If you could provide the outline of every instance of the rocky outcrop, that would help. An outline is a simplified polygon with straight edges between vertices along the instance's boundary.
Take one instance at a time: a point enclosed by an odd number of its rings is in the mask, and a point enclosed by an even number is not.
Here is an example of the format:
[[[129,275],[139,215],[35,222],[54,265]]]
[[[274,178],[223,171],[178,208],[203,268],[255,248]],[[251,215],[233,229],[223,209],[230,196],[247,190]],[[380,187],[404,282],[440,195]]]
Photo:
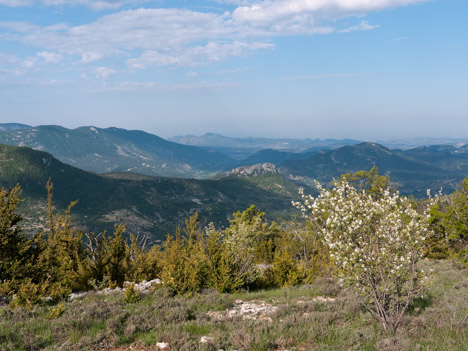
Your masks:
[[[276,168],[274,164],[270,163],[265,163],[261,164],[255,164],[255,165],[239,167],[232,170],[229,174],[238,176],[245,177],[257,176],[270,173],[275,174],[280,174],[280,169]]]
[[[278,309],[278,307],[267,303],[264,301],[245,301],[238,299],[235,303],[234,307],[223,312],[219,311],[209,311],[207,315],[215,319],[221,320],[226,319],[230,319],[240,317],[243,319],[259,320],[263,320],[272,321],[271,314],[275,313]]]
[[[121,293],[125,291],[126,287],[130,285],[130,284],[134,284],[134,289],[141,293],[151,293],[163,282],[159,279],[152,279],[154,280],[147,281],[145,280],[139,283],[125,282],[123,288],[117,287],[113,289],[109,288],[105,288],[96,292],[99,294],[108,295]],[[73,300],[86,296],[89,292],[76,292],[69,295],[69,300]]]

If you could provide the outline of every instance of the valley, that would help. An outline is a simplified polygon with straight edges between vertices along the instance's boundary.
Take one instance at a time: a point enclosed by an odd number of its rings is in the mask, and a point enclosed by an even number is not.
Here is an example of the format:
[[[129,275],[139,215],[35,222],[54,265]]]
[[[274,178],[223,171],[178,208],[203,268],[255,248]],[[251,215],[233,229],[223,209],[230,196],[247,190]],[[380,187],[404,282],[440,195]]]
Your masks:
[[[456,190],[458,185],[468,172],[468,146],[439,145],[425,146],[409,149],[390,149],[375,143],[363,143],[353,140],[303,140],[248,138],[228,138],[214,134],[197,137],[172,138],[189,145],[179,144],[142,131],[108,128],[84,127],[69,129],[58,126],[32,126],[13,124],[0,124],[0,142],[11,145],[0,145],[0,184],[7,188],[19,183],[23,189],[26,225],[33,230],[40,230],[44,219],[46,193],[45,184],[49,178],[54,185],[54,201],[58,209],[65,209],[71,201],[79,200],[71,212],[83,230],[96,232],[111,231],[115,223],[125,223],[129,232],[147,234],[156,240],[162,240],[168,233],[172,233],[191,215],[198,211],[204,225],[213,222],[218,226],[225,226],[233,212],[244,210],[253,204],[265,212],[270,219],[279,220],[300,215],[291,205],[291,200],[298,198],[297,188],[304,187],[312,193],[315,179],[325,185],[342,174],[378,167],[380,174],[390,176],[391,185],[405,195],[413,196],[417,199],[425,197],[427,188],[448,194]],[[231,149],[231,156],[219,151],[226,147]],[[234,159],[243,153],[245,158]]]

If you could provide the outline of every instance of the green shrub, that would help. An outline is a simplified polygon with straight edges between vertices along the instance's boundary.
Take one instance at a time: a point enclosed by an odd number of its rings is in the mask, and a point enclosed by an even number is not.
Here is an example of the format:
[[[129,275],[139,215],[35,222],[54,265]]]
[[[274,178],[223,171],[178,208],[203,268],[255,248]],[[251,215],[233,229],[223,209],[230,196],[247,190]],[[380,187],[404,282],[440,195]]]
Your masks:
[[[140,301],[141,298],[138,292],[135,288],[135,284],[134,283],[130,283],[125,289],[124,298],[124,302],[129,303],[135,303],[139,301]]]
[[[10,308],[14,309],[18,307],[25,307],[29,309],[36,305],[40,303],[45,293],[47,286],[43,284],[37,284],[33,282],[31,278],[29,278],[22,281],[17,292],[10,303]]]
[[[0,279],[1,285],[0,289],[3,294],[10,295],[17,292],[24,279],[35,277],[34,283],[37,283],[41,267],[38,263],[37,259],[42,247],[40,242],[43,238],[40,236],[35,236],[31,238],[27,235],[23,233],[20,224],[22,217],[16,210],[21,201],[21,189],[18,185],[13,188],[8,190],[0,187]],[[31,278],[28,283],[33,283]]]
[[[56,319],[60,317],[64,314],[65,310],[65,306],[63,302],[51,308],[48,315],[45,317],[48,319]]]
[[[185,237],[182,236],[180,228],[174,237],[169,236],[164,243],[164,250],[163,266],[161,274],[162,279],[165,285],[175,290],[177,294],[192,294],[197,291],[206,286],[207,278],[207,261],[205,251],[205,246],[203,233],[199,226],[198,213],[186,220],[186,226],[184,229]]]
[[[277,250],[273,263],[273,279],[275,283],[278,287],[283,287],[297,285],[302,281],[304,277],[304,273],[301,267],[297,266],[297,261],[293,259],[290,254],[286,251],[281,251]]]

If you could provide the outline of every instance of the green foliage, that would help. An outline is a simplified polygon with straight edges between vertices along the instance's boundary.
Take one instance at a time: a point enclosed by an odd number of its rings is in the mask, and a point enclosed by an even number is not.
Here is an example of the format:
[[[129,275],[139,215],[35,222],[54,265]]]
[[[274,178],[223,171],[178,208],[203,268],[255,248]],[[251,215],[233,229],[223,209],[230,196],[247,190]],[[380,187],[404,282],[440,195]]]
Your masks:
[[[125,225],[117,225],[115,229],[113,236],[107,241],[106,246],[106,251],[107,255],[106,260],[106,274],[110,280],[120,286],[124,283],[125,279],[125,273],[128,266],[128,247],[122,235],[125,229]]]
[[[10,307],[14,309],[14,308],[21,307],[31,308],[41,302],[41,298],[45,295],[45,290],[46,286],[44,284],[40,284],[34,283],[30,277],[21,281],[18,290],[10,303]]]
[[[443,199],[431,209],[431,224],[434,234],[428,238],[426,256],[433,258],[446,258],[450,256],[454,256],[460,259],[468,266],[468,177],[463,180],[459,190]]]
[[[375,197],[379,197],[383,196],[384,191],[390,188],[390,179],[388,175],[382,176],[379,173],[378,169],[375,165],[368,171],[363,170],[352,173],[346,173],[340,176],[340,181],[346,181],[353,186],[356,190],[360,191],[364,191],[369,194]]]
[[[206,283],[207,265],[204,247],[204,242],[203,233],[199,226],[199,219],[197,213],[185,221],[186,225],[184,231],[185,236],[180,235],[182,230],[178,229],[174,237],[168,236],[164,244],[164,252],[163,267],[161,273],[161,277],[165,285],[175,290],[177,294],[182,294],[186,293],[191,294],[200,290]]]
[[[333,188],[329,190],[323,188],[317,183],[320,194],[317,198],[304,195],[303,203],[295,203],[313,224],[321,226],[325,241],[329,247],[341,279],[361,293],[366,299],[364,306],[381,324],[384,329],[389,329],[395,332],[402,323],[403,317],[410,304],[421,294],[427,278],[423,272],[417,269],[416,264],[422,258],[424,245],[429,225],[429,210],[436,202],[438,198],[429,199],[428,204],[422,214],[416,211],[411,200],[405,197],[400,197],[398,192],[391,193],[389,189],[383,189],[373,194],[365,191],[356,189],[344,179],[335,182]]]
[[[134,303],[138,302],[141,298],[138,292],[135,288],[135,284],[133,283],[131,283],[125,287],[124,300],[125,303]]]
[[[273,263],[273,278],[276,286],[281,287],[291,286],[296,285],[302,282],[304,275],[302,268],[297,265],[297,261],[291,256],[289,252],[281,250],[277,250]]]
[[[98,174],[84,171],[61,162],[48,153],[24,147],[17,147],[0,144],[0,157],[3,161],[0,165],[0,186],[12,187],[19,183],[23,190],[24,202],[20,211],[25,215],[25,223],[32,226],[36,224],[43,215],[42,206],[46,200],[45,185],[49,177],[56,186],[54,190],[54,204],[58,210],[65,211],[73,200],[79,199],[72,211],[74,221],[79,221],[80,227],[99,233],[105,230],[109,233],[113,231],[114,223],[122,221],[126,226],[128,233],[145,233],[157,240],[165,240],[165,233],[175,233],[176,227],[197,210],[202,218],[207,218],[218,227],[230,225],[226,217],[238,210],[246,208],[253,203],[267,211],[269,219],[286,218],[297,211],[289,205],[290,199],[297,197],[296,185],[291,181],[278,177],[277,187],[283,187],[283,182],[289,182],[286,191],[280,194],[253,183],[249,180],[236,177],[225,177],[214,180],[206,179],[157,178],[130,173]],[[66,150],[63,144],[57,143],[57,149]],[[202,199],[202,204],[196,203],[192,199]],[[113,143],[111,153],[116,155]],[[103,156],[101,152],[95,150],[91,154],[97,153]],[[104,163],[100,159],[99,167]]]
[[[278,246],[291,257],[304,276],[304,281],[309,283],[319,277],[330,276],[334,269],[332,260],[330,256],[329,250],[324,240],[323,233],[318,226],[308,222],[306,224],[295,222],[285,224],[285,227],[282,232],[282,236],[278,242]]]
[[[25,234],[23,234],[19,224],[23,217],[15,211],[21,200],[21,190],[18,185],[9,190],[0,189],[0,290],[7,294],[11,294],[17,292],[22,281],[36,275],[38,270],[37,263],[37,259],[40,252],[39,242],[42,237],[38,236],[30,238]]]
[[[161,247],[158,245],[153,245],[148,250],[147,245],[148,236],[144,236],[141,238],[132,234],[130,237],[130,244],[128,247],[129,262],[125,274],[127,281],[140,282],[144,280],[150,280],[161,275],[162,268],[162,256]]]
[[[51,292],[56,296],[65,296],[72,291],[81,290],[86,288],[86,268],[84,264],[85,258],[85,253],[82,242],[82,233],[73,228],[70,212],[76,201],[72,202],[64,214],[55,214],[52,200],[53,196],[53,184],[49,181],[46,186],[48,193],[48,229],[43,251],[41,254],[40,261],[46,274],[46,278],[51,287]]]
[[[255,205],[251,205],[249,208],[242,212],[239,211],[233,214],[233,219],[229,219],[230,225],[225,231],[226,240],[230,246],[230,249],[240,255],[244,255],[256,263],[263,263],[270,264],[273,260],[276,247],[276,240],[280,237],[281,233],[279,226],[274,222],[270,224],[265,217],[265,213],[260,211]]]
[[[65,304],[62,302],[51,308],[49,314],[45,317],[48,319],[56,319],[60,317],[64,314],[65,310]]]
[[[116,226],[113,235],[108,235],[106,231],[97,235],[93,233],[86,235],[87,241],[88,256],[86,265],[88,273],[88,282],[94,282],[94,285],[103,285],[98,282],[108,281],[107,287],[118,286],[122,286],[126,277],[126,273],[130,263],[129,247],[123,236],[126,227],[122,225]]]
[[[231,293],[247,285],[249,281],[251,268],[250,266],[245,266],[245,261],[240,259],[240,256],[231,250],[229,245],[225,242],[222,232],[216,230],[211,222],[207,229],[206,237],[206,252],[208,265],[207,266],[208,270],[207,279],[208,286],[213,287],[219,292],[224,293]]]

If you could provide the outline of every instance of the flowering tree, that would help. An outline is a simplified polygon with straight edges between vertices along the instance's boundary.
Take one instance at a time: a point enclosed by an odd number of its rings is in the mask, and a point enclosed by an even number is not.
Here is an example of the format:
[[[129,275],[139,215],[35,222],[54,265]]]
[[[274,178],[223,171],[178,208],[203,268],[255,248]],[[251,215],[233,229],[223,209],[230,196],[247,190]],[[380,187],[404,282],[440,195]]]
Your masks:
[[[317,198],[307,195],[300,189],[303,202],[293,202],[312,223],[317,224],[322,232],[343,283],[354,286],[365,298],[364,306],[381,324],[384,328],[395,332],[401,323],[403,315],[413,300],[421,294],[426,278],[423,272],[417,270],[416,263],[422,256],[423,243],[427,234],[429,225],[429,209],[438,198],[429,199],[428,205],[422,214],[417,212],[408,198],[400,196],[398,192],[384,190],[377,195],[362,190],[358,191],[344,179],[335,182],[332,190],[324,189],[317,181],[316,185],[320,193]]]

